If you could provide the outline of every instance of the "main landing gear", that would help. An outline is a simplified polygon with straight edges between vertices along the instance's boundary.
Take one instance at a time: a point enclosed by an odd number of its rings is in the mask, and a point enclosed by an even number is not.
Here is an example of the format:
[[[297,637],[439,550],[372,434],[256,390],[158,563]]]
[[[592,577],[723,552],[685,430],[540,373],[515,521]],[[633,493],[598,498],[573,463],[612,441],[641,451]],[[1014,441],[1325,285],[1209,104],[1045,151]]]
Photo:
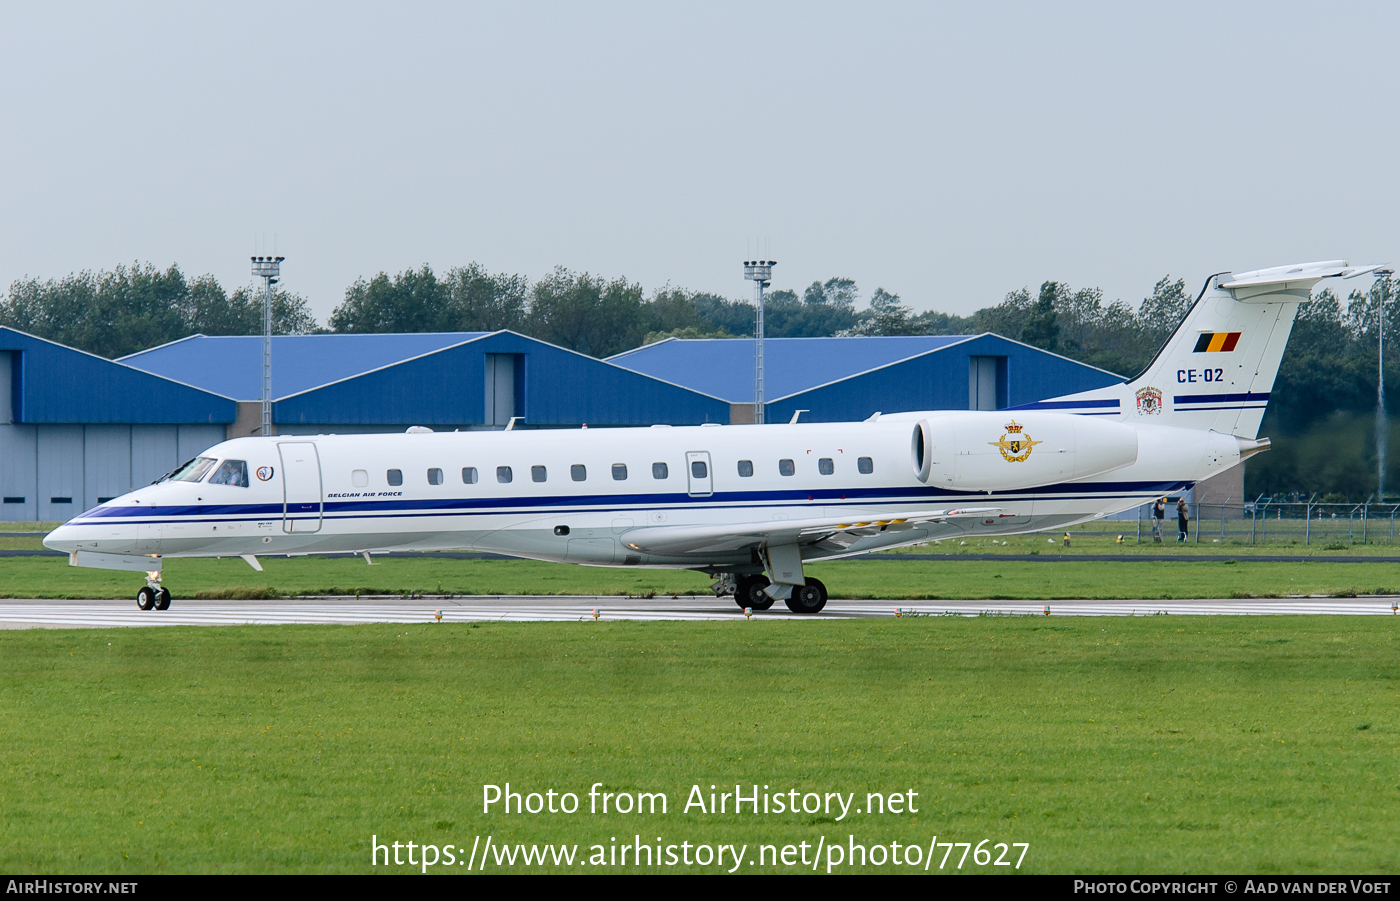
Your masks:
[[[755,611],[767,610],[773,605],[774,599],[763,591],[771,584],[765,576],[743,576],[738,578],[734,597],[737,605],[742,609],[750,608]]]
[[[148,577],[146,586],[139,590],[136,599],[138,608],[144,611],[155,610],[163,611],[168,610],[171,604],[172,596],[168,589],[161,585],[158,577],[154,578]]]
[[[828,598],[827,589],[821,581],[808,577],[805,585],[793,587],[791,594],[784,602],[790,611],[801,614],[814,614],[823,610]],[[737,581],[737,587],[734,595],[736,603],[741,609],[750,608],[755,611],[767,610],[772,607],[775,599],[764,590],[771,584],[764,575],[740,577]]]
[[[786,605],[793,613],[808,614],[814,614],[820,612],[824,607],[828,598],[828,592],[823,583],[818,580],[808,577],[805,585],[794,587],[789,598],[784,601]]]

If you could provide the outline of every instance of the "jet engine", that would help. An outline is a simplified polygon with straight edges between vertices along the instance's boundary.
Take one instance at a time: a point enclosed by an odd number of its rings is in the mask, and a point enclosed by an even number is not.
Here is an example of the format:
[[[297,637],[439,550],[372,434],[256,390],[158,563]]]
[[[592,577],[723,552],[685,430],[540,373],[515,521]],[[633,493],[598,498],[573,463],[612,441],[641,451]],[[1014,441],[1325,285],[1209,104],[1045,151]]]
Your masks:
[[[1133,464],[1138,458],[1138,432],[1123,423],[1070,414],[1002,411],[953,413],[925,418],[915,424],[911,438],[912,465],[919,479],[932,486],[969,491],[1008,491],[1092,477]]]

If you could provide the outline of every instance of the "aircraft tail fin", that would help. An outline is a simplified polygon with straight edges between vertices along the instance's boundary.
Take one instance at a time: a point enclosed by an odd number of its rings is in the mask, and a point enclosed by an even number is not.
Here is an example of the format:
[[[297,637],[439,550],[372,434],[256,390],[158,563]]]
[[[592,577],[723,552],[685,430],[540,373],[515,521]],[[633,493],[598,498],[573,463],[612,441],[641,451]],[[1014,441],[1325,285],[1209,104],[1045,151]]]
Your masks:
[[[1213,274],[1179,326],[1140,375],[1120,385],[1073,394],[1016,408],[1047,409],[1090,415],[1108,415],[1252,438],[1256,438],[1300,302],[1308,302],[1314,284],[1331,277],[1351,278],[1369,273],[1389,271],[1387,266],[1350,267],[1345,261],[1324,261],[1237,273]]]

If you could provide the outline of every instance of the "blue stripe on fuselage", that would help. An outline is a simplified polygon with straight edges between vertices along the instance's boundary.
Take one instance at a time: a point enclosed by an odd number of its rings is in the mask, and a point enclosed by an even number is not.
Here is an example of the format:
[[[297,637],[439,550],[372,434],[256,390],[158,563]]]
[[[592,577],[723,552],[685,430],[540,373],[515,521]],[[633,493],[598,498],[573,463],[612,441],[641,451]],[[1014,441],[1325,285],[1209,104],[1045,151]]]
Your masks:
[[[697,498],[684,493],[486,498],[458,498],[336,501],[324,503],[323,519],[358,519],[391,517],[474,516],[508,513],[532,514],[582,512],[626,508],[631,509],[682,508],[715,509],[810,505],[863,507],[875,503],[908,505],[925,501],[982,504],[1004,501],[1106,499],[1169,494],[1187,488],[1192,482],[1121,482],[1050,485],[999,493],[965,492],[932,487],[898,489],[870,488],[840,490],[721,492]],[[73,525],[109,525],[115,518],[148,523],[235,519],[283,519],[283,504],[250,504],[240,505],[107,507],[94,509],[69,522]]]
[[[1076,401],[1044,401],[1028,403],[1005,408],[1005,410],[1017,411],[1022,410],[1066,410],[1111,408],[1118,409],[1121,405],[1119,399],[1088,399]]]
[[[1173,397],[1174,404],[1216,404],[1239,403],[1267,403],[1271,394],[1267,392],[1259,393],[1247,392],[1242,393],[1199,395],[1177,395]]]

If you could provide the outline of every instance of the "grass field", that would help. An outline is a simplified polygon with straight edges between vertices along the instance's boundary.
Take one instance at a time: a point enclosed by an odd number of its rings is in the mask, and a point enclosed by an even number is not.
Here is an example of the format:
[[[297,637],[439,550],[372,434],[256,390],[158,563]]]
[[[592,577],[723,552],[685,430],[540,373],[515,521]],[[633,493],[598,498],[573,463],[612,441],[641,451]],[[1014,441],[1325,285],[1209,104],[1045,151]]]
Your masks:
[[[832,562],[807,566],[807,573],[824,581],[833,597],[908,599],[1088,599],[1385,594],[1400,590],[1400,563],[1334,563],[1323,559],[1300,563],[1243,560],[1239,562],[1057,561],[902,560],[897,558]],[[257,573],[240,560],[167,560],[163,579],[177,598],[271,598],[301,594],[484,594],[709,595],[707,576],[686,571],[588,567],[517,560],[467,560],[385,556],[371,568],[358,558],[263,558],[264,573]],[[0,558],[0,597],[51,598],[131,598],[143,582],[139,573],[73,568],[62,557]]]
[[[1157,618],[1134,619],[940,618],[840,622],[622,623],[40,630],[0,633],[0,868],[7,872],[371,872],[369,840],[466,845],[489,834],[496,843],[591,843],[682,842],[768,844],[866,843],[1030,842],[1022,872],[1395,872],[1400,866],[1394,814],[1400,799],[1400,622],[1388,618]],[[703,814],[681,811],[692,786],[737,784],[817,792],[891,793],[917,791],[918,814]],[[579,815],[482,814],[482,784],[510,781],[513,790],[574,792],[584,796]],[[598,781],[609,791],[661,791],[669,798],[668,813],[587,815],[587,790]]]

